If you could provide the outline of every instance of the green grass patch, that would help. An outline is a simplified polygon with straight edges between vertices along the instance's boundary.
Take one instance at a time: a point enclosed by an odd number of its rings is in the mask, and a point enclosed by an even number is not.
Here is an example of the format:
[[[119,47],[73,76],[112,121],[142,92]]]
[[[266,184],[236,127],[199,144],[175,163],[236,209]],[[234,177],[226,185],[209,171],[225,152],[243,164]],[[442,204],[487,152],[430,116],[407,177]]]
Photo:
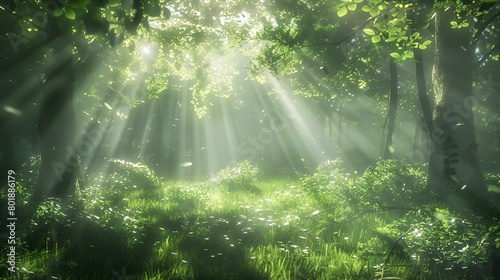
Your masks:
[[[485,228],[480,222],[451,213],[429,194],[415,199],[419,193],[425,193],[423,173],[416,168],[393,161],[379,163],[361,176],[351,176],[343,170],[340,162],[329,162],[321,166],[315,175],[305,176],[301,181],[281,180],[253,180],[255,169],[247,165],[243,176],[240,169],[226,169],[218,179],[201,182],[179,181],[166,181],[160,184],[144,166],[138,166],[140,176],[134,176],[134,165],[119,162],[121,172],[99,177],[83,191],[80,198],[67,205],[55,199],[45,200],[39,208],[33,221],[23,227],[27,234],[19,234],[17,273],[4,275],[10,279],[259,279],[448,279],[486,279],[491,272],[490,257],[498,236],[498,228]],[[124,172],[129,176],[120,176]]]

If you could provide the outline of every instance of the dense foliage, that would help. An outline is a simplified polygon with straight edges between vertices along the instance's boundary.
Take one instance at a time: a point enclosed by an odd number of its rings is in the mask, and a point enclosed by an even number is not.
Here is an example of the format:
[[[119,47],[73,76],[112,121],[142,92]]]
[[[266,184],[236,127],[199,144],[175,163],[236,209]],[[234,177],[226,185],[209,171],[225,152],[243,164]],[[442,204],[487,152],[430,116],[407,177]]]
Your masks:
[[[451,212],[444,203],[439,201],[437,196],[425,188],[425,174],[420,168],[394,160],[384,160],[369,168],[363,175],[356,177],[344,172],[341,159],[321,164],[314,175],[306,176],[302,179],[303,187],[314,196],[322,206],[335,212],[337,221],[344,221],[350,224],[367,223],[376,216],[384,222],[371,230],[375,236],[357,245],[361,256],[380,255],[387,256],[379,272],[397,271],[397,267],[392,267],[388,260],[402,261],[409,260],[415,265],[420,265],[421,273],[412,277],[433,277],[444,278],[448,273],[463,273],[472,279],[481,279],[487,275],[491,265],[491,256],[500,245],[497,231],[498,225],[490,227],[483,226],[479,217],[473,218]],[[491,183],[497,175],[490,174],[487,177]]]
[[[491,260],[497,258],[500,245],[499,225],[487,228],[478,220],[471,220],[451,211],[443,204],[424,192],[424,177],[419,168],[394,160],[380,161],[361,175],[346,173],[341,160],[331,160],[320,165],[314,175],[304,175],[299,186],[290,181],[257,180],[257,168],[246,162],[221,170],[217,176],[221,181],[196,182],[167,182],[158,185],[153,173],[144,165],[115,160],[110,160],[118,174],[105,180],[89,180],[79,199],[68,205],[57,199],[49,198],[42,202],[32,222],[26,225],[31,234],[20,236],[21,259],[17,276],[24,279],[41,279],[56,275],[69,279],[91,279],[113,277],[136,277],[140,279],[302,279],[395,279],[419,279],[459,277],[470,279],[486,279],[493,274]],[[18,186],[20,199],[29,199],[30,192],[23,186],[27,182],[20,182]],[[53,236],[73,236],[78,238],[54,245]],[[262,192],[249,194],[246,188],[250,184]]]
[[[243,190],[254,192],[259,192],[258,188],[254,185],[258,178],[259,172],[259,168],[253,165],[247,161],[243,161],[238,163],[233,167],[227,167],[219,171],[212,179],[215,184],[220,185],[227,187],[230,191]]]
[[[3,222],[16,215],[16,231],[0,232],[2,240],[15,236],[16,265],[0,277],[24,279],[444,279],[497,279],[500,269],[500,185],[500,67],[500,0],[407,1],[371,0],[269,0],[254,1],[192,0],[42,0],[30,1],[0,0],[0,143],[0,176],[7,180],[8,192],[0,192],[0,200],[9,202],[9,209],[0,213]],[[5,256],[13,247],[3,246],[0,253]]]

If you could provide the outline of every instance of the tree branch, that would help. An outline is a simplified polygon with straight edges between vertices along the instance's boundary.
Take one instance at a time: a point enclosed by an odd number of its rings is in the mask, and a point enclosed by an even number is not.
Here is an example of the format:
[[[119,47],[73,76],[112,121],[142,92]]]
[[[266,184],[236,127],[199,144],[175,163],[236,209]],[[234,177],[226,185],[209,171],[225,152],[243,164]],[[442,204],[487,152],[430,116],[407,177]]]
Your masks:
[[[398,242],[411,231],[414,227],[412,225],[408,230],[397,238],[386,253],[386,257],[384,262],[382,265],[382,270],[380,279],[386,279],[388,278],[384,278],[385,267],[386,267],[389,261],[389,259],[390,255],[395,248],[397,243]]]
[[[476,69],[489,58],[494,51],[499,50],[500,50],[500,39],[495,43],[495,47],[494,47],[491,49],[485,54],[484,54],[480,60],[474,63],[472,69],[474,70]]]
[[[479,40],[479,39],[488,26],[489,25],[499,17],[500,17],[500,11],[499,11],[487,20],[483,22],[483,24],[479,27],[474,36],[472,40],[471,46],[469,48],[470,50],[474,50],[476,47]]]
[[[306,47],[325,46],[334,46],[339,45],[347,40],[368,24],[370,21],[374,19],[374,17],[369,17],[362,25],[355,29],[342,39],[338,41],[332,42],[324,42],[314,43],[301,45],[298,47]]]

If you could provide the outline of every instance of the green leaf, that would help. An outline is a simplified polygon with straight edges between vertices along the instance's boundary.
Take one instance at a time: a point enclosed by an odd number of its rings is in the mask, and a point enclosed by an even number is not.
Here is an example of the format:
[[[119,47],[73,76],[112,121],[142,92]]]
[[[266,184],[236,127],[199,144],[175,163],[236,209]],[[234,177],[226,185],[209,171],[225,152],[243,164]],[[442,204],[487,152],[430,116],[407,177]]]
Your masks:
[[[371,12],[369,12],[372,17],[376,17],[379,13],[380,11],[376,8],[374,8],[369,11]]]
[[[455,21],[451,21],[450,23],[452,27],[453,28],[457,28],[458,27],[458,23]]]
[[[166,20],[170,19],[171,15],[171,12],[166,6],[163,11],[163,14]]]
[[[67,4],[67,6],[72,8],[75,9],[81,9],[85,8],[89,3],[90,5],[90,0],[70,0]]]
[[[113,7],[121,5],[121,0],[109,0],[108,5],[109,7]]]
[[[66,7],[64,11],[64,13],[66,17],[67,18],[71,20],[75,20],[76,16],[76,14],[74,10],[68,7]]]
[[[373,8],[371,6],[365,5],[360,9],[364,12],[368,12]]]
[[[419,49],[423,50],[427,48],[427,46],[422,44],[419,44],[418,48],[419,46]]]
[[[54,15],[54,17],[58,17],[61,16],[64,12],[62,8],[58,8],[56,9],[55,9],[53,13]]]
[[[346,15],[348,11],[346,7],[347,6],[344,6],[337,11],[337,15],[340,17],[342,17]]]
[[[403,56],[403,60],[410,59],[414,57],[414,53],[411,51],[406,51],[404,55]]]
[[[350,3],[349,5],[348,3],[348,7],[347,5],[348,10],[353,11],[355,11],[357,7],[357,4],[355,3]]]
[[[381,37],[380,35],[376,35],[371,38],[372,43],[373,43],[375,44],[380,42],[381,41]]]
[[[422,44],[427,46],[431,44],[433,42],[431,40],[427,40],[422,43]]]
[[[394,52],[390,54],[390,56],[396,59],[398,59],[402,56],[399,54],[400,53]]]
[[[363,32],[366,34],[371,36],[375,35],[375,32],[371,29],[363,29]]]
[[[398,37],[392,36],[391,36],[385,41],[387,42],[391,42],[395,41]]]

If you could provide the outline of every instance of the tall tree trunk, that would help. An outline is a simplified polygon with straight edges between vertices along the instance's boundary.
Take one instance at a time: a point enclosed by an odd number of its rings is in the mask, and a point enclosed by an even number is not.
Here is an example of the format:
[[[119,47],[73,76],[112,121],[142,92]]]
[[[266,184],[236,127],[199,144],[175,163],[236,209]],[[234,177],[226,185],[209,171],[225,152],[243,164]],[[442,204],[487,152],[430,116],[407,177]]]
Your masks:
[[[79,167],[78,156],[75,150],[75,135],[76,119],[73,104],[73,99],[75,88],[75,79],[73,62],[72,45],[68,34],[64,34],[55,23],[49,21],[48,30],[48,36],[52,42],[50,54],[46,59],[45,82],[41,98],[39,110],[38,123],[41,153],[41,164],[38,185],[33,195],[33,199],[36,204],[45,197],[49,196],[65,198],[74,191],[77,171]]]
[[[392,157],[393,150],[392,145],[392,138],[395,127],[395,122],[397,110],[398,100],[398,79],[397,66],[393,58],[391,56],[390,61],[390,84],[391,82],[390,88],[389,109],[387,115],[387,120],[385,132],[385,137],[383,153],[383,158],[388,159]]]
[[[429,135],[428,130],[424,122],[423,118],[420,116],[416,116],[415,128],[413,137],[412,142],[412,148],[410,156],[410,161],[413,163],[422,163],[428,160],[428,152],[430,151],[429,147],[425,147],[423,150],[422,147],[426,136],[428,140]],[[430,144],[431,143],[425,143]]]
[[[416,78],[417,84],[418,98],[421,106],[423,118],[422,117],[423,124],[422,128],[418,120],[414,138],[411,159],[416,159],[416,149],[418,146],[415,138],[419,134],[421,127],[423,130],[423,135],[421,143],[425,145],[422,150],[423,159],[426,160],[430,155],[431,144],[426,141],[430,139],[430,135],[433,130],[433,105],[432,94],[428,94],[425,78],[422,50],[419,48],[413,48]],[[417,21],[414,12],[411,8],[408,12],[408,17],[412,23],[410,27],[412,35],[417,31]]]
[[[425,80],[425,75],[423,61],[422,50],[415,48],[413,50],[415,61],[416,76],[419,101],[421,105],[423,117],[423,122],[425,133],[424,138],[428,140],[434,128],[433,121],[433,110],[432,103],[427,92],[427,88]],[[430,144],[423,148],[424,154],[423,153],[424,158],[430,157],[429,152],[431,148]]]
[[[436,17],[435,44],[436,42],[435,60],[433,72],[433,82],[435,97],[435,105],[433,119],[434,126],[431,135],[431,150],[428,181],[429,186],[439,194],[453,209],[467,211],[474,214],[487,215],[496,212],[493,207],[486,207],[488,200],[490,205],[499,203],[490,200],[485,187],[483,175],[477,156],[477,148],[473,118],[472,107],[477,101],[473,95],[472,84],[472,74],[473,50],[468,50],[471,40],[468,28],[452,29],[450,22],[457,19],[453,8],[446,11],[438,11]]]
[[[432,104],[427,93],[427,88],[425,80],[425,75],[424,68],[422,51],[418,48],[414,48],[413,50],[415,65],[418,95],[422,110],[423,118],[428,134],[432,133],[433,127],[433,121]],[[415,19],[413,11],[409,11],[408,16],[413,23]],[[412,33],[416,32],[415,26],[413,24],[411,29]]]
[[[337,140],[338,145],[338,149],[341,150],[342,132],[342,102],[340,99],[337,104],[338,120],[338,132],[337,130],[338,136],[338,142]]]
[[[410,162],[415,163],[419,162],[419,148],[421,129],[418,119],[417,119],[413,136],[412,143],[412,148],[410,156]]]
[[[496,148],[496,152],[499,159],[500,157],[500,121],[497,121],[496,124],[496,133],[495,131],[497,145]]]

